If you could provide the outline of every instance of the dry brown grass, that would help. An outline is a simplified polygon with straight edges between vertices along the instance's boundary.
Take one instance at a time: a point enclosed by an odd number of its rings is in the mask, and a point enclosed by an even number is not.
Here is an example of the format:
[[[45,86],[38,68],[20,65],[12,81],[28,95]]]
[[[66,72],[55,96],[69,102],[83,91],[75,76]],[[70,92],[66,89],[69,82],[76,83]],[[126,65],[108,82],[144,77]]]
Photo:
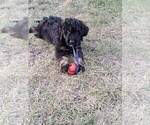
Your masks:
[[[117,125],[121,124],[121,21],[121,2],[115,1],[80,0],[73,1],[71,0],[62,1],[64,0],[47,1],[35,0],[31,2],[29,0],[29,6],[30,26],[34,24],[34,20],[41,18],[44,16],[55,15],[63,17],[75,17],[81,19],[89,26],[90,30],[89,35],[83,40],[83,50],[85,57],[86,65],[86,69],[85,73],[80,73],[76,76],[69,76],[66,74],[61,74],[56,60],[54,56],[54,49],[52,45],[48,45],[45,41],[36,38],[31,34],[28,41],[19,40],[3,35],[1,38],[2,52],[1,50],[2,55],[0,60],[5,60],[4,63],[10,63],[8,64],[2,64],[1,69],[6,69],[1,71],[1,88],[8,93],[4,93],[1,90],[2,98],[2,103],[1,107],[3,112],[0,116],[0,123],[5,124],[13,124],[18,125],[22,124],[39,125]],[[20,8],[14,18],[19,18],[19,15],[23,12]],[[8,9],[7,7],[3,9],[4,15],[7,15]],[[9,23],[7,20],[6,24],[1,23],[0,28]],[[11,106],[14,110],[8,109],[7,106]],[[12,94],[15,98],[10,99]],[[9,84],[12,87],[9,89]],[[6,6],[4,4],[0,6]]]

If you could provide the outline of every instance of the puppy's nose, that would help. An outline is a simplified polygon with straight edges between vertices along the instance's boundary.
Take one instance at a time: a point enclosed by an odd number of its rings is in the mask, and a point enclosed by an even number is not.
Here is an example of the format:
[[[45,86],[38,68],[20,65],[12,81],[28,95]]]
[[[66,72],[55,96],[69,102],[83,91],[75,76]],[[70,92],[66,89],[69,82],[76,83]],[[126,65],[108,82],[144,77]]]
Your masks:
[[[69,44],[72,48],[74,46],[75,42],[72,40],[70,40]]]

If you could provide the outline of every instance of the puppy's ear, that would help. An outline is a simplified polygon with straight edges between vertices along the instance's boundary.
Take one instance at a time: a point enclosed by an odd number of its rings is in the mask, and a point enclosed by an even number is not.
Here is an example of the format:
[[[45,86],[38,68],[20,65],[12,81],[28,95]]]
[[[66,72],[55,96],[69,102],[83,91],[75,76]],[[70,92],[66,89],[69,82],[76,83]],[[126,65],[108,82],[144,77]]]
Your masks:
[[[82,22],[81,29],[82,36],[86,36],[88,34],[89,30],[88,26],[87,26],[83,23]]]

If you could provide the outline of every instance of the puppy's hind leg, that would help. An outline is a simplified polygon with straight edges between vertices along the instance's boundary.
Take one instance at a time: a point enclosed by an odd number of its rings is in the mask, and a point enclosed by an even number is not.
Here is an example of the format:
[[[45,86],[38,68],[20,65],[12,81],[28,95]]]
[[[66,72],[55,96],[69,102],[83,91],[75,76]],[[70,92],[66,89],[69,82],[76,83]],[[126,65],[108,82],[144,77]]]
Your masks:
[[[9,33],[11,28],[12,27],[7,27],[3,28],[1,30],[0,29],[1,33]]]

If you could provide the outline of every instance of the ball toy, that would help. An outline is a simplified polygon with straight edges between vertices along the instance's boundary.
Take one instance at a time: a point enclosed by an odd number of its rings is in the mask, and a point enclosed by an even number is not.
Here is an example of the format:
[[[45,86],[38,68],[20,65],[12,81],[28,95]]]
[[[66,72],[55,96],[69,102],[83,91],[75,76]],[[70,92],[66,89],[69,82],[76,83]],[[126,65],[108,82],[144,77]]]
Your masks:
[[[71,75],[75,75],[76,74],[77,64],[73,63],[72,62],[69,66],[68,70],[68,74]]]

